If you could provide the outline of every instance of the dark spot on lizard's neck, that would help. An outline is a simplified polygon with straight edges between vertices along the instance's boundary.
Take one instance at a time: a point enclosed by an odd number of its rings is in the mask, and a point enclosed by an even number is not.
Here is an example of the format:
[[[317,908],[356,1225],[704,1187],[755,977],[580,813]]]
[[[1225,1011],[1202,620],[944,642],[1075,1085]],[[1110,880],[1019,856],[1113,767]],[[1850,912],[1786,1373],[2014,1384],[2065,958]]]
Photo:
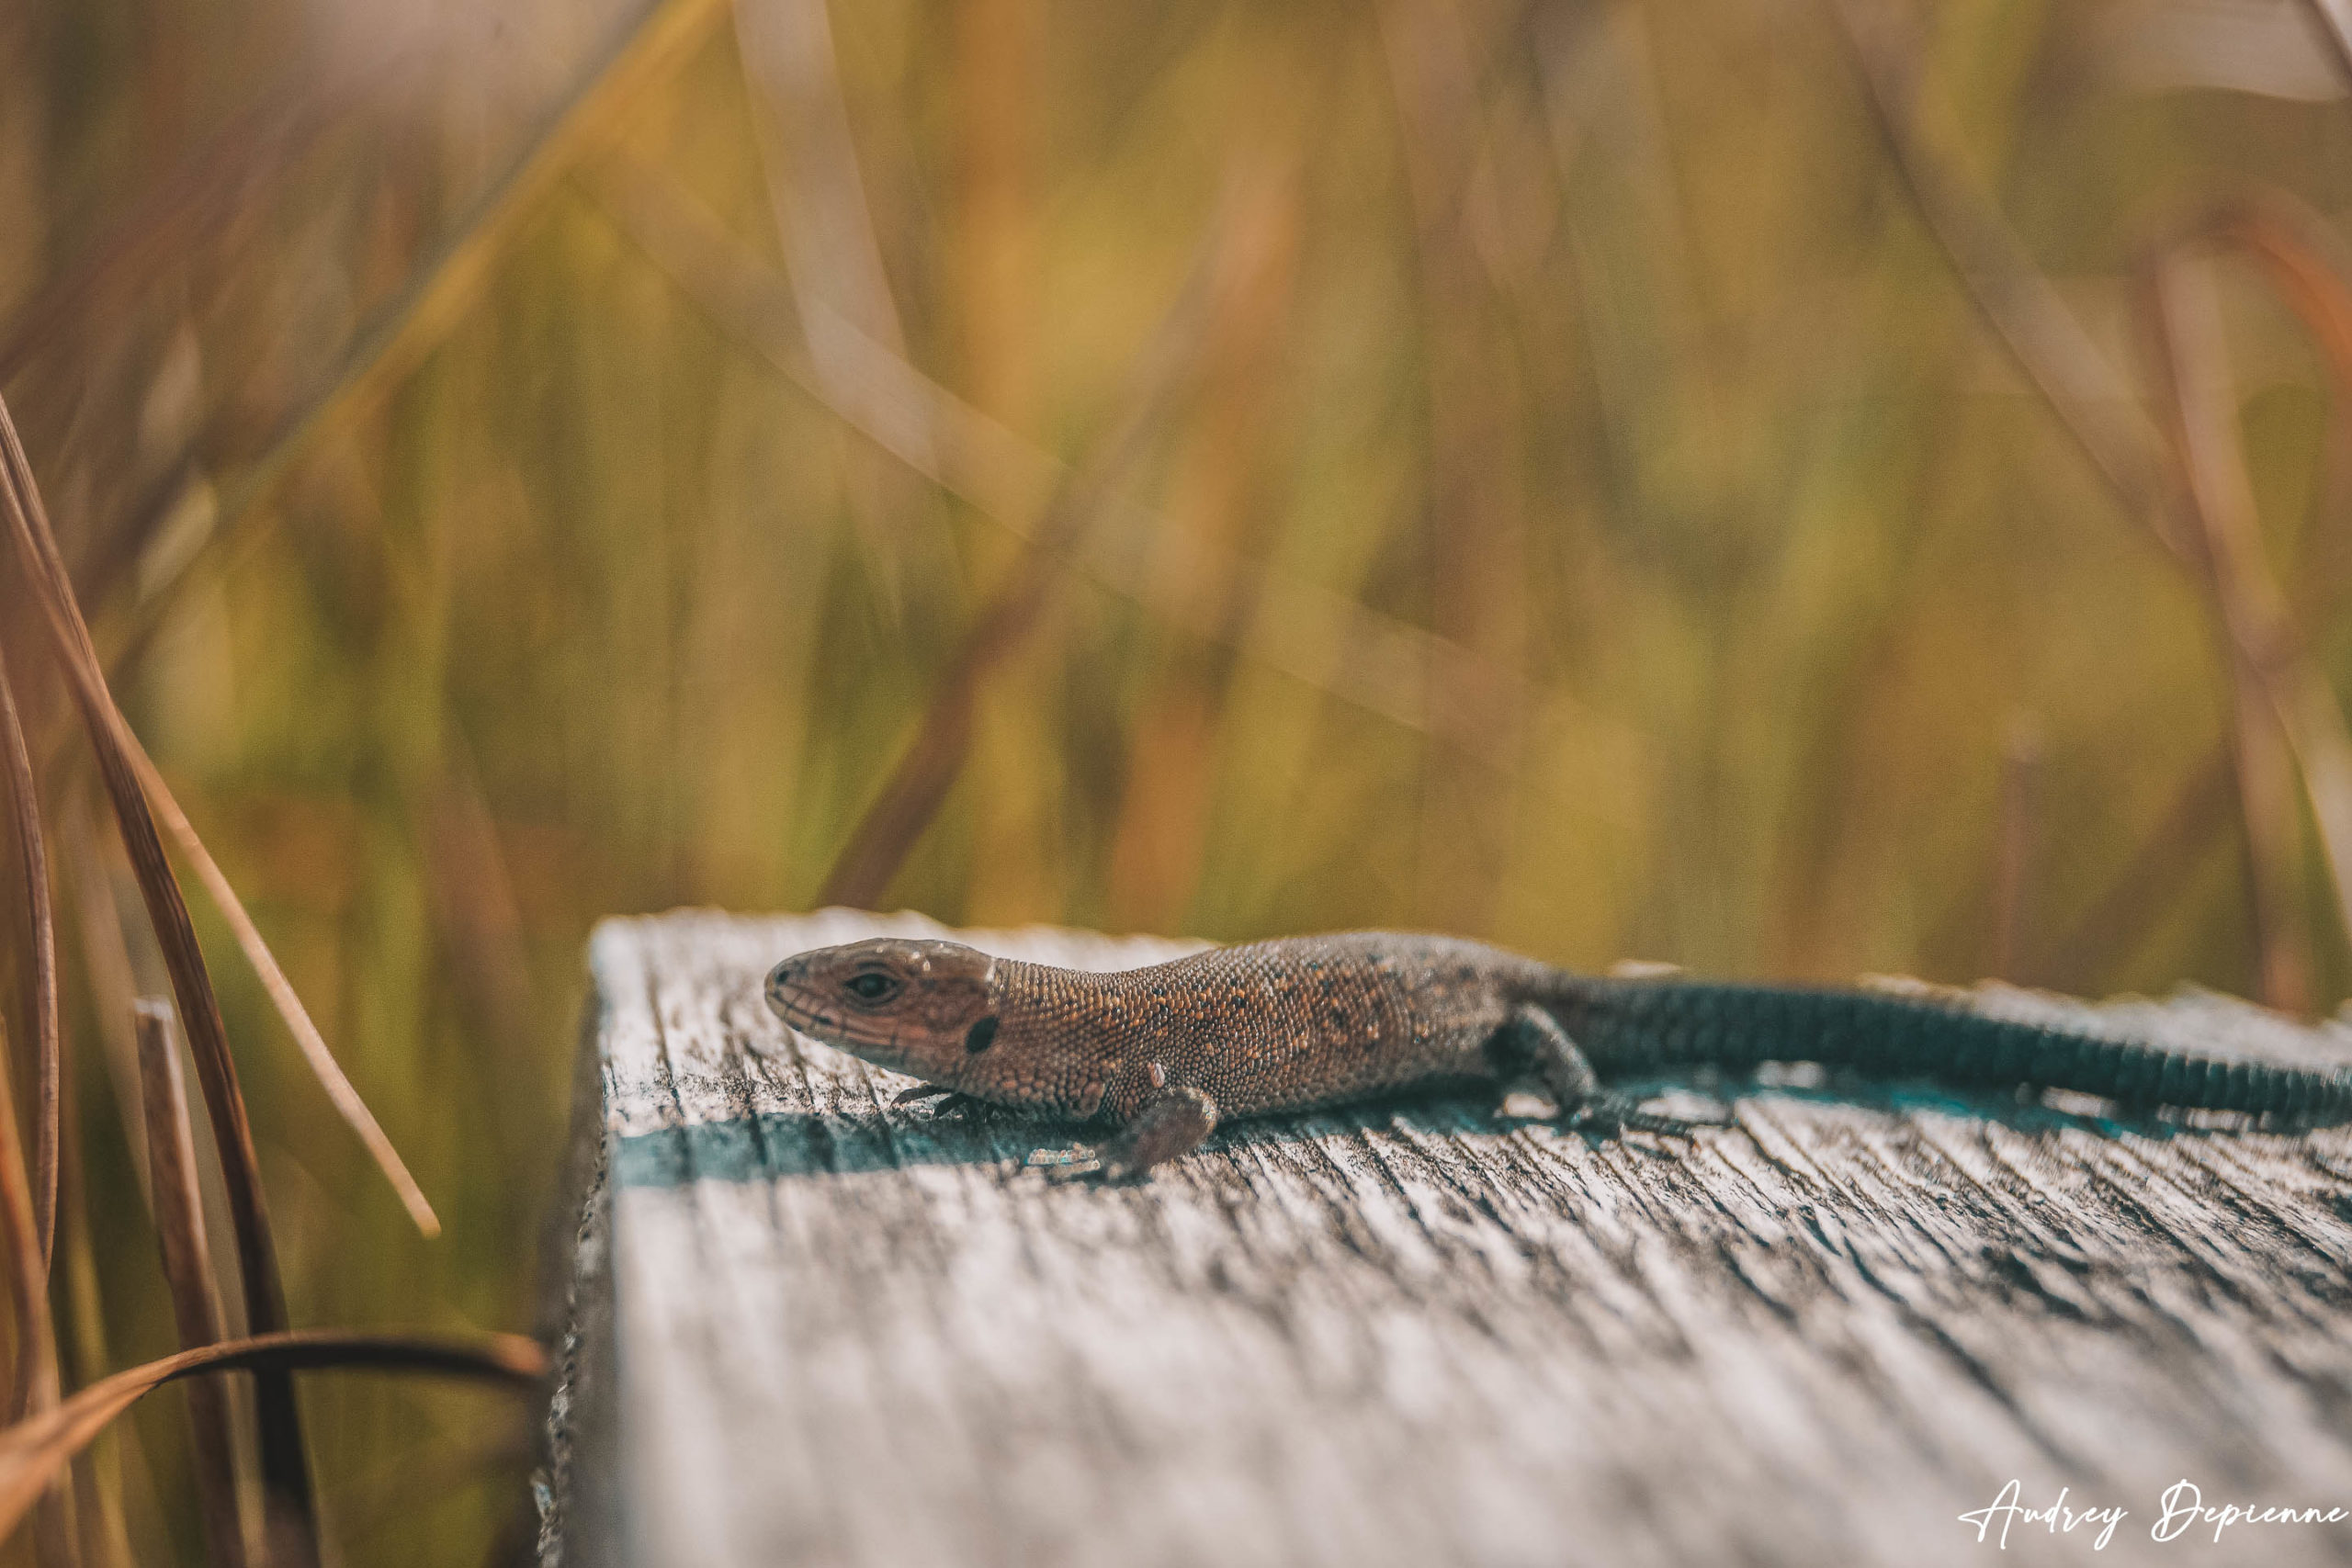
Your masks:
[[[993,1042],[999,1027],[999,1019],[993,1014],[982,1017],[972,1025],[965,1038],[965,1049],[968,1055],[978,1055],[987,1050]]]

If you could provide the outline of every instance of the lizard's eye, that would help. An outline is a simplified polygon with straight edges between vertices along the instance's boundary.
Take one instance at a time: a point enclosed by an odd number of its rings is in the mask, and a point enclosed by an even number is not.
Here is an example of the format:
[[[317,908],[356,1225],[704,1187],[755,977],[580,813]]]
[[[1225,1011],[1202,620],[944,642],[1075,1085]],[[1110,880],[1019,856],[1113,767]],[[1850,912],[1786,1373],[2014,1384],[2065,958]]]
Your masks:
[[[844,988],[859,999],[869,1002],[879,1002],[899,990],[899,982],[887,973],[869,970],[854,975],[843,982]]]

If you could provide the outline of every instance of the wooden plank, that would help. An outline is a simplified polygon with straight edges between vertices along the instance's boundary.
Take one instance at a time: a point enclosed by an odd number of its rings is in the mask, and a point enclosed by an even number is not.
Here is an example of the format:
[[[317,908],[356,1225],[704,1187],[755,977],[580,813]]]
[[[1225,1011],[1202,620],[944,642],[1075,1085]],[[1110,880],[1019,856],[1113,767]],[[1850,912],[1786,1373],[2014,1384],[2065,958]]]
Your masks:
[[[594,1086],[571,1205],[566,1363],[540,1486],[543,1563],[1094,1564],[1983,1562],[1996,1545],[1960,1520],[2018,1481],[2022,1504],[2127,1508],[2109,1547],[2013,1519],[2005,1561],[2322,1563],[2352,1558],[2352,1523],[2242,1524],[2153,1541],[2165,1488],[2187,1479],[2209,1504],[2352,1508],[2352,1138],[2091,1122],[2043,1105],[1867,1086],[1740,1088],[1736,1126],[1688,1147],[1635,1137],[1599,1142],[1452,1100],[1236,1125],[1143,1187],[1054,1185],[1018,1160],[1070,1131],[1012,1115],[888,1108],[903,1080],[789,1033],[761,1000],[764,971],[791,951],[933,924],[832,912],[785,919],[690,912],[605,924],[593,941]],[[2194,995],[2110,1009],[2150,1035],[2344,1055],[2347,1031],[2299,1029],[2226,998]],[[1172,956],[1178,945],[1036,929],[965,937],[1005,955],[1107,969]],[[1988,991],[1984,1007],[2067,1013],[2073,1003]]]

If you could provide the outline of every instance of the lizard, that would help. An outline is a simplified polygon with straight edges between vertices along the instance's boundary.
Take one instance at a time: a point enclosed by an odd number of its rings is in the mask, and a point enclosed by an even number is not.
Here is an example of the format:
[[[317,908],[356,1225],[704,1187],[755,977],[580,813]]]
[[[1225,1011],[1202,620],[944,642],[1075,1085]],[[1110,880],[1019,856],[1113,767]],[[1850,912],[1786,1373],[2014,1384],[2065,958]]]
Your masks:
[[[1688,1138],[1708,1124],[1649,1110],[1606,1081],[1704,1066],[1742,1072],[1766,1062],[1811,1062],[1962,1088],[2067,1089],[2140,1109],[2211,1109],[2301,1123],[2352,1120],[2352,1070],[2165,1046],[1988,1016],[1936,994],[1710,982],[1668,974],[1589,976],[1462,938],[1364,931],[1216,947],[1145,968],[1090,973],[1000,958],[950,941],[878,938],[803,953],[776,964],[764,981],[769,1007],[796,1031],[922,1082],[898,1100],[950,1095],[1115,1127],[1094,1150],[1045,1156],[1114,1180],[1141,1175],[1198,1146],[1223,1121],[1338,1105],[1403,1091],[1480,1086],[1540,1088],[1565,1125],[1611,1135],[1628,1130]]]

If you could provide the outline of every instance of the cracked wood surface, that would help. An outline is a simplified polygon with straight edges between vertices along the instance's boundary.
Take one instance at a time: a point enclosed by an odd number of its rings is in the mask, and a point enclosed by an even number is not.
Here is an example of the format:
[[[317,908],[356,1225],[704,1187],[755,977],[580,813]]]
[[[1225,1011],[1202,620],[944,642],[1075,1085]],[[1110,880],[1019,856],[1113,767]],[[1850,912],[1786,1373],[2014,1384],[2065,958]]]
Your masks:
[[[2003,1562],[2347,1562],[2352,1524],[2239,1525],[2152,1541],[2165,1488],[2188,1479],[2209,1505],[2352,1506],[2352,1133],[2290,1135],[2087,1119],[2041,1103],[1806,1077],[1676,1090],[1730,1097],[1739,1123],[1684,1147],[1635,1136],[1598,1142],[1451,1099],[1238,1123],[1142,1187],[1054,1185],[1018,1161],[1074,1130],[1013,1114],[888,1108],[906,1080],[789,1032],[761,999],[764,971],[788,953],[875,934],[942,934],[931,921],[832,912],[790,919],[689,912],[605,923],[593,940],[584,1106],[555,1286],[561,1365],[538,1492],[543,1564],[1117,1564],[1980,1563],[1997,1549],[1959,1519],[2018,1480],[2022,1505],[2125,1507],[2109,1546],[2014,1520]],[[2240,1003],[2196,993],[2105,1007],[2147,1035],[2345,1053],[2352,1030],[2296,1028]],[[1005,956],[1103,969],[1159,961],[1184,945],[1039,929],[963,936]],[[1987,990],[1979,1006],[2062,1016],[2076,1003]]]

